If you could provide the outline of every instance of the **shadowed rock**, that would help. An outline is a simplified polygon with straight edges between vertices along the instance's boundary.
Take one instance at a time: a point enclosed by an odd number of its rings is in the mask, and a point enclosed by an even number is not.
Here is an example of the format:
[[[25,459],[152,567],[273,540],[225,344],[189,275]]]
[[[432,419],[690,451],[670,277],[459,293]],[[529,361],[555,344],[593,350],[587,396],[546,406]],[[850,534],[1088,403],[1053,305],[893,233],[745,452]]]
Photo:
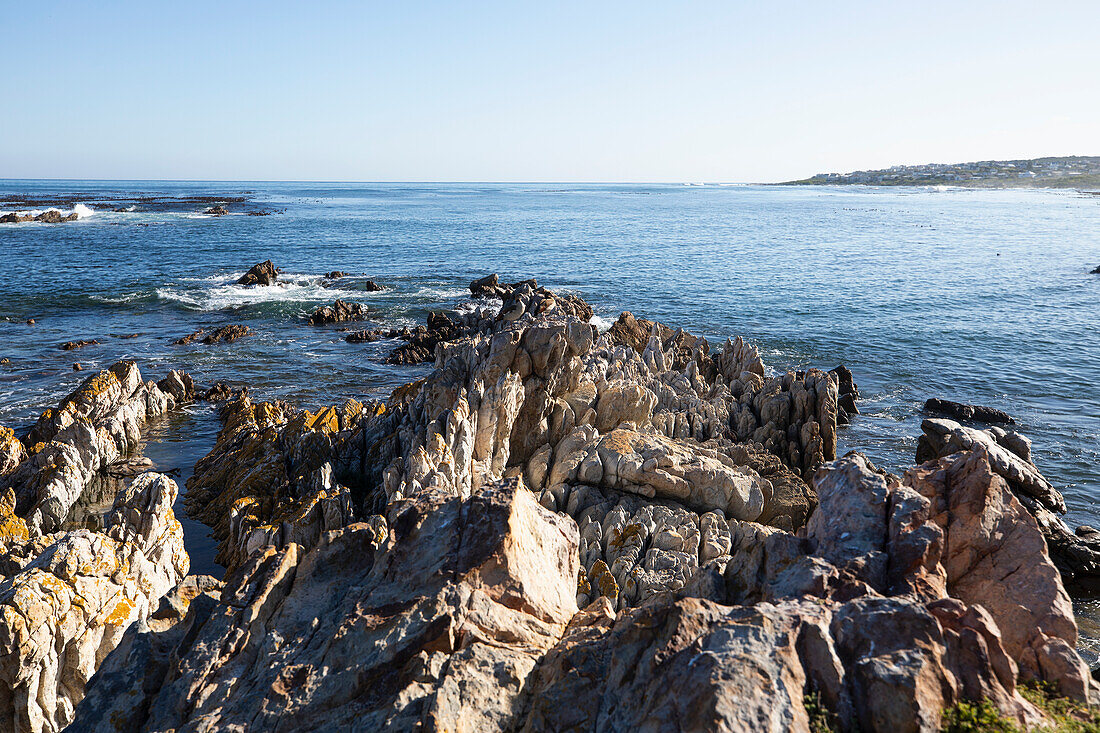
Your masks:
[[[270,259],[251,267],[236,283],[243,285],[262,285],[264,286],[273,284],[277,279],[279,271]]]

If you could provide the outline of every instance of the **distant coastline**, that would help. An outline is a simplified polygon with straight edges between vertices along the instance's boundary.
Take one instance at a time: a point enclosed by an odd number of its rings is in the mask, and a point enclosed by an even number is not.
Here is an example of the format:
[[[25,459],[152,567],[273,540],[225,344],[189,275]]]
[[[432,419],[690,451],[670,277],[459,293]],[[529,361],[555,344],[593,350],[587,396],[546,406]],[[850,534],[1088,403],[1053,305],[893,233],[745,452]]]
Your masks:
[[[864,185],[887,186],[933,186],[940,185],[976,188],[1054,188],[1096,190],[1100,188],[1100,156],[1069,156],[1014,160],[991,161],[945,164],[940,163],[909,166],[895,166],[886,169],[817,174],[805,179],[781,182],[774,185]]]

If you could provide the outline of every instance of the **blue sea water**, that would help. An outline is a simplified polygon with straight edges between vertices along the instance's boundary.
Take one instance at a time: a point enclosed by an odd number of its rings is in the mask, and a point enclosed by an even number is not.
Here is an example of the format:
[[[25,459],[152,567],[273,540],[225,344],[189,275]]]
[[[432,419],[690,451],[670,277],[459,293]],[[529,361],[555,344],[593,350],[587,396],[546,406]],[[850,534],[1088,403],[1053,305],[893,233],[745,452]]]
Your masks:
[[[308,312],[339,297],[365,303],[378,325],[407,325],[461,301],[471,280],[494,271],[506,280],[536,277],[541,284],[582,295],[608,323],[624,309],[720,340],[740,334],[759,346],[767,364],[779,369],[849,365],[863,393],[862,414],[840,433],[841,450],[862,449],[879,465],[898,473],[913,462],[923,400],[935,396],[989,405],[1010,412],[1034,443],[1034,461],[1067,498],[1069,524],[1100,524],[1100,278],[1087,272],[1100,264],[1100,196],[1064,191],[888,188],[646,185],[225,183],[0,181],[0,213],[17,207],[2,203],[20,196],[61,197],[91,205],[93,215],[68,224],[0,224],[0,320],[0,397],[0,424],[22,428],[89,375],[72,371],[73,361],[92,371],[124,357],[136,359],[147,378],[181,367],[205,384],[220,379],[251,387],[260,398],[285,397],[310,407],[351,396],[379,398],[427,369],[380,364],[393,343],[347,344],[339,331],[306,326]],[[186,472],[212,444],[218,427],[208,408],[198,406],[154,429],[147,452],[164,468]],[[257,334],[234,344],[175,346],[172,340],[204,326],[245,323]],[[252,263],[270,258],[283,269],[279,287],[246,289],[233,283]],[[223,217],[204,216],[202,205],[172,196],[246,196]],[[211,564],[202,529],[188,525],[189,547],[198,570]],[[156,195],[170,199],[110,212],[107,198]],[[337,268],[357,275],[326,288],[321,274]],[[95,338],[103,343],[70,352],[58,349],[64,341]],[[383,293],[364,292],[367,277],[387,287]]]

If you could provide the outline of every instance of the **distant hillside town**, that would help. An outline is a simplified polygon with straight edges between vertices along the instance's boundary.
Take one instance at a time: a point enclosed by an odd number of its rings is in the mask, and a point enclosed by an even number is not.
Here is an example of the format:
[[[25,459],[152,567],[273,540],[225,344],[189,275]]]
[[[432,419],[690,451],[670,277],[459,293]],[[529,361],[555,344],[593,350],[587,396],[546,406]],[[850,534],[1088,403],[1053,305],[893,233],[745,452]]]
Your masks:
[[[787,182],[783,185],[848,185],[915,186],[944,185],[999,188],[1012,187],[1100,188],[1100,156],[1071,156],[1067,157],[1050,157],[1021,160],[989,161],[949,164],[931,164],[908,166],[894,166],[886,169],[836,173],[818,174],[806,179]]]

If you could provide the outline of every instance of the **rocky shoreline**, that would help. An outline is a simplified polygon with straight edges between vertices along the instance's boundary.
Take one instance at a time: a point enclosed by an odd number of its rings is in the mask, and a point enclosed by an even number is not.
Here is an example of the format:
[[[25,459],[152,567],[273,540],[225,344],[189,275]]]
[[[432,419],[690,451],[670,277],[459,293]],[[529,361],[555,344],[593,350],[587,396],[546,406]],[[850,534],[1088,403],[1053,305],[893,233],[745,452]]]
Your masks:
[[[129,361],[93,376],[23,436],[0,428],[0,677],[0,715],[21,731],[223,730],[408,729],[491,730],[805,730],[934,731],[964,704],[981,704],[1023,727],[1041,726],[1049,716],[1025,691],[1037,684],[1084,706],[1100,697],[1081,657],[1069,594],[1100,591],[1100,532],[1064,524],[1065,501],[1031,461],[1028,438],[1000,426],[983,429],[941,417],[924,421],[914,466],[899,477],[880,471],[858,452],[837,456],[837,431],[858,412],[859,389],[847,368],[776,374],[740,336],[716,347],[701,337],[626,313],[600,334],[587,302],[525,282],[506,284],[493,275],[470,284],[475,307],[433,315],[417,329],[377,331],[405,341],[385,357],[389,363],[433,363],[434,371],[379,402],[348,401],[312,412],[219,385],[201,391],[180,371],[148,383]],[[224,425],[212,451],[196,465],[183,497],[189,515],[212,527],[225,577],[189,576],[171,478],[151,472],[121,482],[97,530],[69,528],[75,507],[135,455],[144,423],[197,397],[215,402]],[[354,321],[364,313],[340,301],[310,323]],[[278,278],[270,260],[249,271],[257,288]],[[933,406],[971,421],[977,414],[946,403]]]

